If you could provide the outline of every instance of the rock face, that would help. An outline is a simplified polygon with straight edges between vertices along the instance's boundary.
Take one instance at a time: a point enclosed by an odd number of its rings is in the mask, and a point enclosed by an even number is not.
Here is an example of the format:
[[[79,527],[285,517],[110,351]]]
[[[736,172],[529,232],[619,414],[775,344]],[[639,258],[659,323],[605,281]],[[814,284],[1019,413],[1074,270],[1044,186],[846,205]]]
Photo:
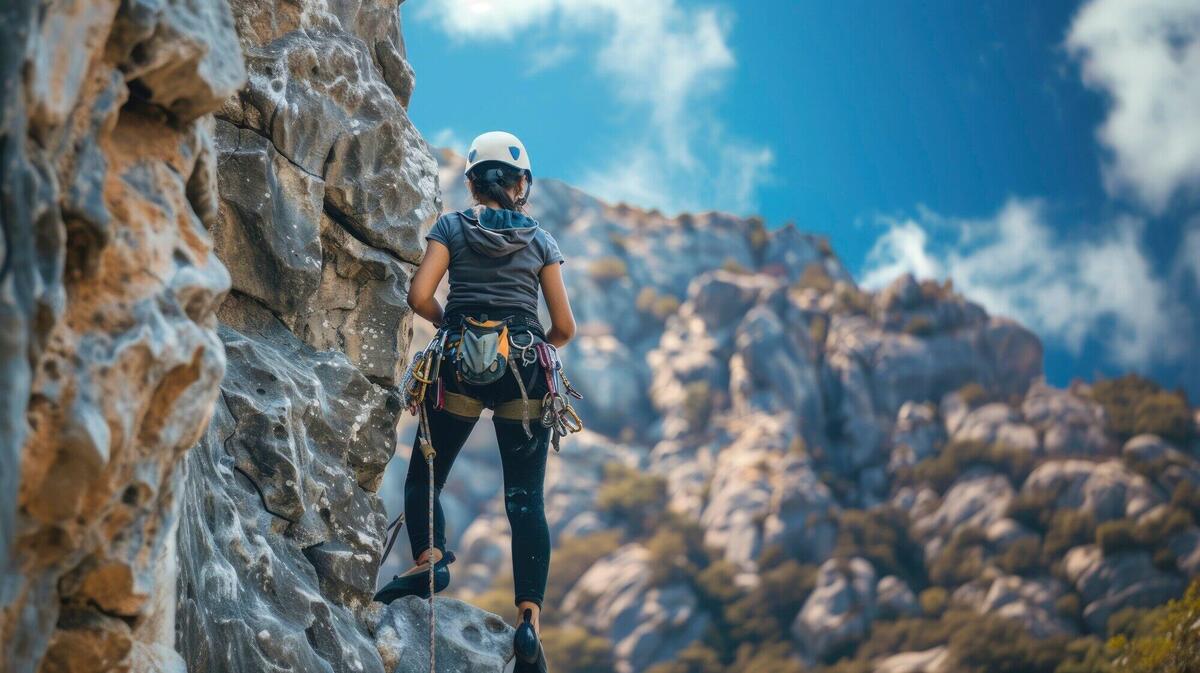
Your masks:
[[[210,0],[111,2],[8,3],[0,23],[0,71],[5,93],[0,136],[4,239],[0,269],[0,387],[0,667],[6,671],[293,670],[384,671],[384,660],[365,619],[378,562],[385,511],[375,492],[394,447],[399,403],[393,385],[406,359],[412,321],[403,294],[423,250],[422,233],[439,209],[436,164],[405,113],[413,78],[404,58],[397,1],[365,4]]]
[[[377,492],[394,449],[400,405],[394,386],[407,359],[412,320],[405,299],[408,280],[423,251],[422,234],[438,210],[435,164],[403,108],[412,81],[402,56],[397,3],[365,7],[244,1],[231,3],[249,75],[248,83],[217,112],[215,124],[221,199],[212,237],[232,276],[232,294],[219,311],[228,367],[212,424],[188,458],[181,527],[177,647],[192,670],[270,670],[393,671],[408,633],[393,619],[386,645],[377,646],[364,615],[373,594],[386,517]]]
[[[822,565],[818,574],[816,586],[792,624],[792,634],[808,657],[819,661],[831,656],[839,649],[856,642],[867,634],[876,612],[876,573],[870,562],[860,557],[843,561],[831,559]]]
[[[5,4],[0,30],[0,71],[5,91],[0,136],[4,242],[0,272],[0,359],[2,363],[0,433],[0,662],[6,671],[107,670],[124,662],[153,662],[157,670],[180,670],[182,662],[173,651],[174,559],[182,458],[205,430],[226,364],[214,314],[229,288],[230,276],[215,255],[209,229],[216,224],[216,187],[212,111],[243,84],[245,73],[229,8],[224,2],[64,2],[48,4],[20,0]]]
[[[501,673],[513,657],[512,646],[514,629],[497,615],[481,612],[471,605],[452,599],[438,599],[436,608],[437,670],[486,673]],[[385,670],[394,673],[427,673],[429,669],[429,625],[427,602],[416,597],[405,597],[394,602],[385,608],[377,604],[368,616],[372,624],[371,633],[376,640]]]
[[[685,646],[701,636],[709,624],[708,616],[699,609],[697,597],[683,583],[671,583],[664,586],[649,586],[650,553],[641,545],[627,545],[592,566],[580,579],[564,601],[563,610],[568,614],[576,615],[580,623],[610,639],[619,658],[618,669],[619,673],[631,673],[644,670],[656,663],[672,660]]]

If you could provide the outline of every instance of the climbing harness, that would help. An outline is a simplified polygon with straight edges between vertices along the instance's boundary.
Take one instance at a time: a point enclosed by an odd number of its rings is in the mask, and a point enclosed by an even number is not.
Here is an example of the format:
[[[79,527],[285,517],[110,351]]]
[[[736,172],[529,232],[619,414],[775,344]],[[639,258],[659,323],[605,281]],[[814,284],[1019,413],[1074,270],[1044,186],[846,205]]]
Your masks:
[[[482,385],[496,381],[511,370],[522,397],[494,405],[493,416],[507,420],[520,420],[527,437],[533,437],[529,421],[536,416],[543,427],[552,428],[552,444],[557,453],[561,437],[582,430],[583,424],[568,398],[582,399],[582,395],[571,385],[564,372],[555,347],[527,329],[520,332],[510,331],[510,324],[521,324],[512,317],[488,321],[486,314],[477,319],[466,315],[456,325],[442,324],[425,348],[415,354],[402,378],[400,388],[403,406],[419,418],[417,443],[428,469],[428,549],[434,549],[435,465],[436,452],[432,444],[425,399],[433,385],[433,409],[469,419],[478,418],[485,406],[483,401],[467,395],[446,390],[439,372],[444,359],[450,353],[458,382]],[[431,673],[436,670],[435,564],[430,550],[429,566],[429,645]],[[528,386],[520,374],[520,365],[527,366],[537,362],[543,371],[548,391],[541,400],[529,400]],[[401,513],[389,525],[385,534],[388,538],[380,566],[393,548],[405,519]]]

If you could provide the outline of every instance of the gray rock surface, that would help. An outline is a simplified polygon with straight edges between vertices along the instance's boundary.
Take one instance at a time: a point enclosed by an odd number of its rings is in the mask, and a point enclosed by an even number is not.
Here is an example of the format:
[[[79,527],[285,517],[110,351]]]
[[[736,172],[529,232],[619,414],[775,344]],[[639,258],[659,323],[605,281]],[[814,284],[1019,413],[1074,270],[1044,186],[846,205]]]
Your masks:
[[[1166,499],[1145,477],[1132,471],[1119,460],[1110,460],[1098,463],[1076,459],[1046,461],[1030,474],[1022,488],[1022,492],[1035,497],[1050,497],[1058,508],[1081,509],[1091,514],[1097,522],[1124,517],[1136,518]]]
[[[1052,578],[1026,578],[1015,576],[1005,576],[994,579],[978,611],[1018,620],[1031,635],[1041,638],[1061,634],[1074,634],[1076,629],[1071,623],[1056,613],[1055,602],[1065,593],[1065,588],[1060,581]]]
[[[377,491],[395,447],[401,405],[393,384],[407,359],[412,317],[404,299],[408,279],[423,247],[421,235],[438,209],[434,162],[407,115],[384,71],[402,65],[396,8],[300,2],[298,15],[281,3],[248,1],[232,3],[249,74],[248,84],[216,114],[220,199],[213,227],[217,252],[229,266],[234,292],[218,311],[229,364],[213,424],[188,457],[180,531],[177,645],[192,670],[391,671],[396,651],[405,647],[402,613],[393,614],[384,648],[366,627],[387,518]],[[469,639],[447,642],[446,660],[468,656]]]
[[[0,625],[0,668],[6,671],[88,671],[152,661],[159,670],[180,670],[182,662],[173,650],[174,549],[181,458],[206,427],[226,362],[213,317],[231,282],[208,236],[216,200],[211,111],[240,86],[246,74],[235,37],[226,3],[165,1],[143,6],[112,2],[6,2],[0,29],[0,82],[5,92],[0,113],[0,159],[3,241],[0,251]]]
[[[832,559],[821,565],[814,590],[791,625],[791,634],[806,655],[813,660],[821,660],[839,649],[855,643],[866,636],[876,615],[876,573],[869,561],[860,557],[846,560]]]
[[[1106,556],[1093,544],[1072,549],[1065,558],[1063,564],[1064,573],[1084,600],[1083,618],[1093,632],[1105,632],[1110,615],[1125,607],[1151,607],[1180,596],[1184,588],[1184,582],[1177,576],[1163,572],[1154,567],[1149,553],[1145,551],[1129,551]]]
[[[572,615],[577,622],[603,635],[612,642],[617,656],[619,673],[642,671],[656,663],[672,660],[684,647],[701,636],[710,623],[707,613],[700,610],[696,596],[683,583],[672,583],[662,587],[650,586],[648,582],[650,554],[642,545],[632,544],[623,547],[595,564],[580,578],[563,603],[562,611]]]
[[[435,601],[437,671],[456,672],[502,673],[507,662],[513,657],[512,646],[514,629],[497,615],[482,612],[477,608],[461,601],[438,597]],[[427,601],[414,596],[398,599],[386,607],[376,604],[367,615],[384,669],[390,673],[429,673],[429,614]]]

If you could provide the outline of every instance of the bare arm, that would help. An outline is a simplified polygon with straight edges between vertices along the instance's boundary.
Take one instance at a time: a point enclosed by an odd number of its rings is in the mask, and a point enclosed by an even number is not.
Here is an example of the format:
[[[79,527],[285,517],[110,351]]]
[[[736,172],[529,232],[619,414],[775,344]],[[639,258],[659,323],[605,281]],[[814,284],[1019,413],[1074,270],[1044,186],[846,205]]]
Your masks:
[[[434,296],[437,287],[449,266],[449,251],[445,245],[436,240],[429,240],[425,254],[410,283],[407,299],[408,304],[416,314],[426,319],[436,327],[440,326],[443,318],[443,308]]]
[[[547,341],[557,347],[563,346],[573,338],[576,330],[576,323],[569,302],[559,263],[553,262],[543,267],[540,273],[542,291],[546,301],[551,320],[551,328],[547,334]]]

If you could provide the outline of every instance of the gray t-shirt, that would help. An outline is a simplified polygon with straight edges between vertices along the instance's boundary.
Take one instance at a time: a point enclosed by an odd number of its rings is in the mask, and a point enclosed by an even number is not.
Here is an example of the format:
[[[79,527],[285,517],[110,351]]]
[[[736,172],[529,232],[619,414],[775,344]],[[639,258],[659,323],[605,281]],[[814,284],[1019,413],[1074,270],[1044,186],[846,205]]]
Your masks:
[[[445,213],[436,222],[425,238],[438,241],[447,247],[450,253],[449,274],[450,289],[445,312],[449,314],[460,308],[480,306],[518,308],[537,315],[541,268],[554,262],[563,263],[564,259],[554,238],[533,219],[513,211],[477,207],[466,211]]]

